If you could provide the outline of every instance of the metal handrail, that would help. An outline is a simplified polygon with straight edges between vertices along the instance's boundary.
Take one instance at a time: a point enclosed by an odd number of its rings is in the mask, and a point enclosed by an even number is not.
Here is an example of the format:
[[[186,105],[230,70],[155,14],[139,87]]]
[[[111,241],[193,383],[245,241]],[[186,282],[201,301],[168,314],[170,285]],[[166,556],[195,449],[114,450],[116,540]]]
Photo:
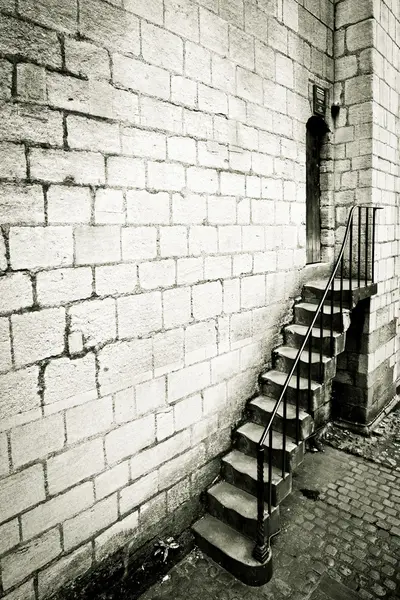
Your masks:
[[[333,354],[333,308],[334,280],[340,264],[341,266],[340,311],[342,315],[343,301],[342,297],[343,291],[343,263],[344,253],[349,235],[351,240],[349,274],[349,291],[351,297],[352,287],[352,247],[354,214],[357,208],[359,213],[358,236],[358,283],[360,287],[361,209],[367,209],[366,217],[367,231],[365,254],[366,258],[365,273],[365,281],[367,285],[368,247],[368,228],[369,210],[372,209],[373,213],[371,276],[372,284],[374,280],[375,228],[375,219],[376,211],[383,208],[370,205],[356,205],[351,208],[341,248],[321,299],[318,304],[313,318],[295,358],[292,366],[283,386],[282,392],[276,402],[269,420],[260,438],[257,449],[257,469],[258,487],[257,491],[258,509],[257,514],[259,527],[258,528],[256,546],[254,552],[254,557],[261,562],[265,561],[269,551],[269,544],[265,547],[264,525],[264,448],[268,435],[271,449],[272,449],[272,425],[284,398],[291,380],[299,364],[301,356],[311,335],[312,331],[326,299],[330,288],[332,285],[331,306],[331,354]],[[285,454],[286,410],[287,403],[286,398],[284,404],[283,425],[284,429],[283,438],[283,454]],[[310,393],[312,342],[309,346],[309,371],[308,380]],[[271,494],[272,486],[271,477],[269,477],[268,512],[271,513]],[[299,404],[297,400],[296,407],[296,425],[298,437]],[[321,337],[320,362],[322,359],[322,316],[320,325]],[[300,369],[297,370],[297,389],[299,389]],[[285,463],[285,457],[283,457],[283,466]],[[268,468],[271,470],[271,460]]]

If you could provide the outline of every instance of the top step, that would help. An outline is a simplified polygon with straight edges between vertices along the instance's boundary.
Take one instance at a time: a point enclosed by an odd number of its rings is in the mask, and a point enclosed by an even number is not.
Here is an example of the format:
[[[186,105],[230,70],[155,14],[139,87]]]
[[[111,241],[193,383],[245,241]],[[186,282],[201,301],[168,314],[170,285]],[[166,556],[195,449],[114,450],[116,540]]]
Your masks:
[[[352,278],[351,285],[349,279],[343,279],[342,289],[343,291],[342,297],[343,301],[343,306],[350,308],[354,307],[359,301],[372,296],[377,293],[377,284],[375,283],[362,281],[358,285],[358,280]],[[326,279],[318,279],[305,284],[303,288],[303,297],[305,301],[312,303],[318,303],[324,293],[328,280]],[[333,298],[335,304],[340,304],[341,284],[340,279],[336,278],[334,287]],[[327,295],[327,301],[330,301],[332,294],[331,288]]]

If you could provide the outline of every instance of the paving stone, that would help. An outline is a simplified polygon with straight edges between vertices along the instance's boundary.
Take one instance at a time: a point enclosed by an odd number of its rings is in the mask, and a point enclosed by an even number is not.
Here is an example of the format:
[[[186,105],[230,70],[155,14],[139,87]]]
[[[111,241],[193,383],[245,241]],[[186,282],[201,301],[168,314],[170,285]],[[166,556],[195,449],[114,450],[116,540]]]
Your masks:
[[[398,600],[400,596],[400,533],[396,519],[400,521],[400,469],[388,469],[377,452],[375,462],[359,456],[353,457],[343,451],[327,446],[324,452],[307,454],[293,481],[293,492],[281,505],[281,534],[274,539],[272,544],[274,576],[268,584],[260,588],[251,588],[241,583],[196,549],[171,570],[168,579],[150,588],[139,600],[249,600],[379,600]],[[320,494],[318,501],[308,500],[299,491],[304,488],[318,490]],[[133,600],[138,597],[132,589],[132,596],[124,590],[124,600]]]
[[[399,487],[400,476],[388,479],[385,466],[358,458],[349,460],[348,454],[327,448],[325,453],[320,456],[308,454],[304,463],[297,472],[293,483],[294,493],[285,500],[281,507],[281,534],[274,540],[273,551],[275,575],[269,584],[257,590],[238,584],[242,589],[231,598],[265,599],[314,600],[344,600],[357,598],[361,600],[394,599],[400,591],[400,554],[398,550],[400,541],[388,519],[400,519],[400,508],[397,495],[392,493]],[[234,578],[204,556],[203,559],[210,567],[203,572],[202,576],[212,577],[221,584],[221,588],[214,588],[214,595],[207,593],[207,598],[225,599],[228,586],[233,586]],[[308,489],[320,490],[320,498],[316,502],[307,500],[298,491],[307,485]],[[161,583],[146,594],[141,600],[153,600],[169,597],[162,594]],[[345,490],[350,502],[345,505],[348,511],[343,511],[342,494],[333,495],[339,489]],[[321,587],[324,576],[330,585]],[[366,485],[367,480],[378,484]],[[185,574],[192,580],[189,569]],[[377,489],[386,495],[377,495]],[[187,593],[193,597],[190,586]],[[392,516],[387,510],[397,513]],[[193,560],[190,567],[195,569]],[[343,477],[344,469],[348,474]]]

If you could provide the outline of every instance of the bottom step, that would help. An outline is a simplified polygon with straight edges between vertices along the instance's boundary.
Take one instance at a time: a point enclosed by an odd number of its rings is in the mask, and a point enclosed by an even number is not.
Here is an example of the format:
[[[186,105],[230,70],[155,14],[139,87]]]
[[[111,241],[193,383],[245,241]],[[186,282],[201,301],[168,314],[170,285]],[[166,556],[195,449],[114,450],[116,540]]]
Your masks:
[[[193,525],[193,530],[195,534],[196,542],[200,548],[204,552],[233,575],[247,585],[252,586],[260,586],[265,584],[272,578],[272,563],[271,552],[265,564],[261,564],[253,558],[254,542],[247,538],[219,520],[209,515],[207,515]]]
[[[258,526],[257,519],[257,498],[245,491],[225,481],[221,481],[208,490],[207,495],[207,500],[208,510],[210,514],[224,522],[246,536],[253,540],[256,538]],[[280,529],[280,517],[279,506],[272,507],[271,513],[269,516],[267,504],[264,505],[264,521],[265,535],[270,537],[276,534]]]

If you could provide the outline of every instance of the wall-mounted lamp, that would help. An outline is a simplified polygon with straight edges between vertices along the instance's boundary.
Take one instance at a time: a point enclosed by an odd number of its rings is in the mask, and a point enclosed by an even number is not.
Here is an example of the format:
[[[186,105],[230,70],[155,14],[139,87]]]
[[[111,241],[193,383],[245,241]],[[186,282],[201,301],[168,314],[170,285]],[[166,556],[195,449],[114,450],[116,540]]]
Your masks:
[[[331,114],[333,119],[336,119],[339,113],[340,109],[340,103],[338,102],[334,102],[331,107]]]

